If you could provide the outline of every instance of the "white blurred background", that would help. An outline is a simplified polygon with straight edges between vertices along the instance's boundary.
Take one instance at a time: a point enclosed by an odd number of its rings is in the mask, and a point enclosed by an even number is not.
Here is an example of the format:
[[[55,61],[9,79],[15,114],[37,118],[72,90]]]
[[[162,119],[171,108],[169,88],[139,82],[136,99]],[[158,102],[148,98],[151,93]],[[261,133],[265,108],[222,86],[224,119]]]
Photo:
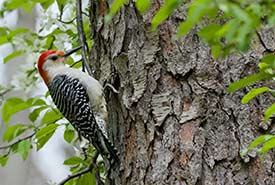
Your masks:
[[[71,146],[64,142],[63,137],[63,129],[59,128],[50,140],[39,152],[31,151],[26,161],[22,160],[21,156],[17,155],[13,155],[9,159],[5,167],[0,167],[0,185],[39,185],[52,184],[52,182],[58,182],[64,178],[69,174],[69,169],[64,166],[63,162],[68,156],[73,154],[73,150]],[[0,85],[8,86],[12,83],[19,83],[14,81],[14,78],[21,75],[24,66],[32,65],[34,60],[36,61],[38,56],[35,56],[26,58],[26,56],[19,57],[3,65],[3,57],[11,53],[13,48],[8,44],[0,46]],[[12,29],[20,27],[26,27],[34,31],[38,31],[41,20],[42,8],[37,6],[30,14],[26,14],[24,11],[18,10],[12,12],[5,15],[4,19],[0,19],[0,27],[6,26]],[[31,88],[25,91],[19,90],[15,92],[11,92],[6,96],[11,96],[30,97],[36,95],[45,94],[46,88],[43,83],[36,85],[40,88]],[[10,124],[21,123],[28,123],[28,113],[26,110],[25,112],[21,112],[12,118]],[[50,8],[49,14],[54,15],[58,15],[58,9],[56,4]],[[0,138],[3,136],[4,126],[0,118]],[[2,6],[4,0],[0,0],[0,6]],[[4,145],[1,138],[0,141],[0,146]],[[55,23],[50,23],[54,26]],[[30,63],[29,60],[33,60]]]

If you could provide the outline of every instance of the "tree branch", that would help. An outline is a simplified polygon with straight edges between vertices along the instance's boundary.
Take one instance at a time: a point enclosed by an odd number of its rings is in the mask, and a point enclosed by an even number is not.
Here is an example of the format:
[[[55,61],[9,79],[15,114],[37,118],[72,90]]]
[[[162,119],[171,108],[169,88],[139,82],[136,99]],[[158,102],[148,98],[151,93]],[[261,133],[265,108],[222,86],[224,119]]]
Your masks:
[[[24,140],[32,138],[36,133],[35,131],[33,134],[32,132],[32,134],[19,139],[16,141],[10,144],[4,146],[0,146],[0,150],[9,148],[10,147]]]
[[[62,18],[64,11],[64,5],[61,5],[61,8],[59,16],[57,20],[62,23],[65,24],[71,24],[76,18],[75,16],[72,20],[68,21],[63,21]]]
[[[58,21],[64,24],[70,24],[76,20],[76,18],[75,16],[72,20],[68,21],[63,21],[63,20],[59,18],[58,20],[57,18]]]
[[[96,152],[88,167],[85,169],[74,174],[70,175],[68,175],[65,179],[61,181],[58,185],[63,185],[70,180],[77,177],[81,177],[80,176],[89,172],[95,167],[96,167],[96,161],[98,157],[99,154],[96,150]]]
[[[5,87],[1,90],[3,91],[0,91],[0,97],[2,97],[13,89],[13,87],[11,86],[9,87]]]
[[[84,34],[83,26],[82,13],[83,15],[82,8],[82,4],[81,0],[77,0],[76,3],[76,8],[77,6],[76,13],[76,18],[78,34],[80,42],[82,47],[81,49],[81,53],[83,61],[83,65],[87,71],[89,75],[92,75],[92,71],[89,65],[89,62],[87,57],[89,57],[88,53],[89,49],[87,46],[85,32]]]
[[[0,97],[4,96],[6,94],[10,91],[11,91],[11,89],[8,89],[4,90],[4,91],[0,93]]]

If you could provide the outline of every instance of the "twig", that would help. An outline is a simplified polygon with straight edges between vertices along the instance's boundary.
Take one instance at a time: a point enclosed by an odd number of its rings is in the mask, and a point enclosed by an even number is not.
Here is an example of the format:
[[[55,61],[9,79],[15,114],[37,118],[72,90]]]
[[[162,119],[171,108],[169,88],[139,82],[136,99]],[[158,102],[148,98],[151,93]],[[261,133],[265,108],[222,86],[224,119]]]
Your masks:
[[[87,58],[88,54],[87,55],[87,50],[88,50],[86,42],[86,37],[83,28],[82,11],[82,4],[81,0],[77,0],[76,3],[76,7],[77,7],[76,11],[76,15],[77,27],[79,39],[82,47],[81,49],[81,53],[83,61],[83,64],[89,75],[92,75],[92,71],[89,65],[89,62]]]
[[[12,88],[8,89],[5,90],[0,93],[0,97],[4,96],[6,94],[13,89],[10,89]]]
[[[82,60],[81,58],[80,60],[79,60],[75,62],[71,65],[69,66],[72,67],[73,67],[77,64],[83,61]]]
[[[37,72],[37,69],[35,67],[34,69],[28,70],[27,73],[27,77],[29,77],[36,72]]]
[[[99,154],[100,153],[96,152],[88,167],[85,169],[74,174],[70,175],[69,175],[58,184],[59,185],[63,185],[70,180],[74,178],[78,177],[91,171],[96,165],[96,161]]]
[[[85,12],[83,12],[81,13],[89,18],[89,14]]]
[[[35,131],[33,134],[32,132],[32,134],[25,137],[21,138],[14,142],[10,144],[4,146],[0,146],[0,150],[8,148],[24,140],[32,138],[36,133]]]
[[[3,155],[3,157],[7,157],[10,153],[12,151],[11,147],[9,148],[7,153]]]
[[[57,20],[62,23],[66,24],[70,24],[76,20],[76,18],[75,16],[72,20],[68,21],[64,21],[61,19],[60,18],[58,19]]]
[[[61,10],[60,11],[59,18],[57,20],[62,23],[67,24],[71,24],[76,18],[75,16],[72,20],[68,21],[63,21],[62,18],[64,11],[64,5],[61,5]]]

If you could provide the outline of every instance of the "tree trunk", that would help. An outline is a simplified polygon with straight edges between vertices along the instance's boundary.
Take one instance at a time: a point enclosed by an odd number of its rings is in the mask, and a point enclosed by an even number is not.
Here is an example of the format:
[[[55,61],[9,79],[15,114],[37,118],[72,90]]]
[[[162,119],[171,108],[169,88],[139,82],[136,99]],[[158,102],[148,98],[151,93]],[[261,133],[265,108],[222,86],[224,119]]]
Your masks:
[[[222,61],[216,61],[212,58],[210,48],[202,41],[198,37],[195,30],[179,40],[172,42],[171,37],[176,31],[178,24],[183,21],[186,13],[181,6],[171,17],[160,26],[156,32],[151,32],[150,21],[160,5],[159,1],[152,4],[149,12],[141,16],[131,2],[121,9],[109,24],[105,24],[103,17],[109,5],[105,0],[90,1],[91,29],[91,36],[94,41],[91,52],[92,64],[96,70],[96,77],[102,81],[110,83],[118,90],[119,95],[107,88],[107,98],[109,114],[109,130],[111,138],[120,152],[121,164],[121,170],[114,169],[115,184],[174,184],[207,184],[211,185],[232,184],[275,184],[275,170],[271,153],[267,155],[265,161],[261,164],[260,158],[255,156],[255,152],[244,158],[240,158],[240,152],[257,136],[264,133],[271,126],[261,123],[263,111],[273,100],[271,96],[259,97],[247,105],[241,105],[241,98],[247,90],[242,90],[232,94],[227,94],[226,89],[230,83],[256,71],[258,59],[262,56],[265,49],[260,41],[254,41],[253,48],[248,53],[229,56]],[[271,39],[267,39],[271,50],[275,49]],[[267,29],[265,36],[275,36]]]

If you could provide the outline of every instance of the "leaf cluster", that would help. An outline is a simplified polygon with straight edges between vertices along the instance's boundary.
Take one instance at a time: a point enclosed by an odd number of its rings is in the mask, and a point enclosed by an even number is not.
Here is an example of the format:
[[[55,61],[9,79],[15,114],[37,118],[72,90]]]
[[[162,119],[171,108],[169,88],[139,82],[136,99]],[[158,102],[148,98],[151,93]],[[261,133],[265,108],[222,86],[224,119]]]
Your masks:
[[[2,109],[3,120],[6,128],[2,140],[9,143],[4,146],[0,146],[0,149],[7,152],[0,156],[0,165],[5,166],[10,156],[14,154],[20,154],[23,160],[27,159],[30,150],[34,148],[38,151],[41,150],[50,139],[58,128],[62,127],[65,128],[64,135],[64,140],[70,144],[74,145],[78,145],[78,139],[77,134],[71,124],[64,120],[62,115],[50,102],[49,98],[49,93],[46,93],[45,96],[39,96],[25,100],[17,97],[8,98],[5,102]],[[74,174],[86,168],[89,164],[95,151],[90,145],[85,151],[80,152],[79,156],[74,156],[70,157],[64,161],[64,165],[70,166],[70,171]],[[67,184],[77,185],[82,183],[87,184],[95,184],[95,169],[89,173],[85,173],[78,178],[74,178],[67,182]],[[32,124],[19,123],[11,125],[9,123],[12,117],[18,113],[25,110],[30,110],[28,117]],[[102,175],[104,172],[103,165],[100,165],[100,171]],[[104,179],[103,175],[100,180]]]
[[[263,57],[260,61],[258,65],[259,69],[259,72],[243,78],[237,81],[232,83],[228,88],[228,91],[232,93],[240,89],[263,80],[274,80],[275,74],[275,55],[273,54],[268,54]],[[267,152],[273,148],[275,148],[275,142],[274,135],[264,135],[257,137],[246,149],[242,151],[241,155],[243,156],[247,154],[247,152],[257,147],[261,146],[257,151],[258,154],[262,156],[262,160],[263,159]],[[265,87],[253,88],[250,91],[244,95],[242,99],[242,103],[245,104],[257,96],[262,94],[265,93],[269,93],[273,96],[275,95],[274,93],[274,89],[267,87],[263,86]],[[275,103],[265,110],[264,115],[264,121],[268,121],[275,113]]]
[[[25,100],[18,97],[13,97],[6,100],[3,106],[2,111],[2,115],[4,123],[6,128],[2,140],[6,142],[12,143],[3,148],[9,151],[1,157],[7,159],[8,159],[9,155],[17,153],[21,154],[22,158],[25,160],[27,157],[30,149],[34,147],[38,150],[40,150],[52,136],[55,131],[59,125],[55,123],[63,118],[63,117],[59,111],[51,105],[46,102],[41,96],[39,96]],[[31,109],[28,117],[32,124],[19,123],[11,125],[9,123],[11,118],[17,113],[27,109]],[[21,135],[30,135],[23,140]],[[36,124],[37,119],[41,119],[40,123]],[[2,163],[3,165],[6,163]]]

